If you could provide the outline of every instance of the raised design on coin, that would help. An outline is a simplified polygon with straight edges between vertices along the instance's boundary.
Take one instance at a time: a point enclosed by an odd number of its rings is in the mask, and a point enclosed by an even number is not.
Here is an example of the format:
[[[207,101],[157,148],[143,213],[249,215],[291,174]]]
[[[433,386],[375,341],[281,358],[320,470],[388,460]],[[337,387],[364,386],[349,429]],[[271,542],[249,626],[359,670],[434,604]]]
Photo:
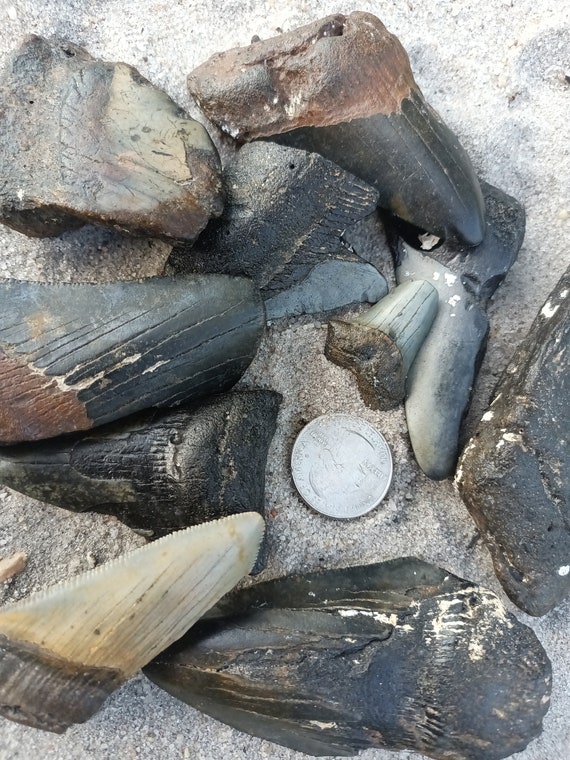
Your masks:
[[[310,506],[321,513],[334,518],[347,519],[359,517],[378,506],[388,491],[392,477],[392,458],[387,442],[380,432],[367,422],[354,415],[338,413],[320,416],[308,423],[300,432],[293,447],[291,462],[293,481],[302,499]]]

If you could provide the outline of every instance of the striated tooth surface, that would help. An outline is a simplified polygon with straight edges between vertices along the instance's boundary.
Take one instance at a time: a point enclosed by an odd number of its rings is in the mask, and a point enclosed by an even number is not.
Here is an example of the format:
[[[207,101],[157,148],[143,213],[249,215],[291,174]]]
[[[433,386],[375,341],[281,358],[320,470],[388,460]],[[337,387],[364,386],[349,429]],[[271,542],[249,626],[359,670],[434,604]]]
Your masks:
[[[208,118],[240,142],[268,136],[295,147],[315,151],[368,182],[379,190],[379,205],[406,220],[440,236],[457,235],[471,245],[479,244],[484,234],[482,195],[471,162],[454,134],[426,102],[413,77],[407,54],[398,40],[372,14],[356,12],[349,15],[335,14],[277,37],[214,55],[188,76],[189,91]]]
[[[371,308],[349,321],[335,320],[329,322],[324,353],[328,359],[350,370],[355,374],[361,396],[366,404],[374,409],[388,410],[398,405],[404,398],[408,372],[437,314],[439,301],[438,293],[432,285],[425,281],[418,280],[402,284]]]
[[[223,205],[218,154],[204,127],[179,108],[166,93],[155,87],[130,65],[94,60],[84,49],[65,40],[49,40],[33,35],[26,37],[4,68],[0,90],[5,128],[0,133],[0,172],[4,180],[0,192],[0,221],[30,236],[56,235],[89,222],[109,225],[124,231],[169,239],[194,240],[212,215],[220,215]]]
[[[523,749],[539,732],[549,704],[551,673],[549,660],[533,631],[511,616],[492,592],[419,560],[406,558],[378,564],[282,578],[245,589],[222,600],[208,617],[198,623],[186,636],[144,668],[147,675],[178,698],[239,729],[311,755],[350,756],[367,747],[413,750],[440,760],[498,760]]]
[[[430,479],[443,479],[454,474],[458,455],[461,425],[469,406],[473,387],[485,349],[489,326],[484,306],[516,258],[524,237],[524,212],[517,200],[486,184],[486,235],[481,245],[470,249],[449,241],[425,254],[408,245],[388,225],[388,236],[396,267],[397,283],[426,279],[438,290],[440,303],[438,313],[428,336],[419,350],[408,376],[406,407],[406,417],[411,441],[418,464]]]
[[[342,246],[340,237],[345,228],[374,211],[378,193],[365,183],[318,155],[270,143],[261,142],[243,146],[224,172],[225,209],[221,218],[211,222],[193,247],[177,246],[168,261],[177,272],[212,272],[250,276],[262,290],[263,299],[273,301],[268,318],[335,308],[360,300],[368,291],[381,288],[383,278],[371,265],[366,265]],[[330,289],[325,274],[315,270],[324,263],[333,263],[332,272],[337,261],[350,273],[346,293],[339,287]],[[364,290],[350,280],[366,280]]]
[[[489,546],[498,578],[512,601],[530,615],[544,615],[570,594],[570,451],[568,437],[570,429],[570,270],[566,270],[535,319],[527,336],[518,347],[496,388],[490,408],[483,416],[475,435],[466,446],[457,471],[456,482],[463,499]]]
[[[229,389],[240,377],[254,356],[264,328],[263,307],[259,295],[250,280],[219,275],[202,275],[97,284],[50,284],[8,280],[0,282],[0,444],[8,444],[51,437],[103,424],[151,406],[170,406]]]
[[[180,636],[248,572],[256,557],[263,530],[263,519],[256,513],[244,513],[174,533],[92,571],[33,595],[29,599],[0,608],[0,715],[45,730],[62,732],[74,722],[83,722],[98,710],[105,698],[127,678]]]
[[[264,516],[265,469],[268,449],[275,430],[280,398],[279,394],[266,390],[233,392],[174,410],[149,410],[136,416],[84,433],[65,436],[43,442],[0,448],[0,482],[33,498],[77,511],[91,510],[114,515],[134,529],[151,530],[156,538],[169,532],[239,512],[255,511]]]

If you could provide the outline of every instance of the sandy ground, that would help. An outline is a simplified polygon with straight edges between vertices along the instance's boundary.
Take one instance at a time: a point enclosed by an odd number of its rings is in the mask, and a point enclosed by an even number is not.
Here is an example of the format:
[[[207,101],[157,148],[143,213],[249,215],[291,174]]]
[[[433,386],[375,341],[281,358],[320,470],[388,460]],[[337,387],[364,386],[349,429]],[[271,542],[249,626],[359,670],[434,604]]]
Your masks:
[[[486,405],[494,382],[570,259],[570,83],[570,0],[464,0],[319,3],[316,11],[305,1],[141,0],[131,3],[115,0],[0,0],[0,58],[27,32],[63,36],[86,47],[94,56],[129,62],[186,108],[185,74],[217,50],[249,42],[252,35],[269,36],[335,11],[367,10],[376,13],[406,46],[423,93],[460,137],[481,176],[519,198],[527,209],[527,234],[518,260],[490,306],[491,335],[474,402],[475,418]],[[545,720],[543,734],[518,756],[522,760],[566,760],[570,755],[570,600],[542,619],[531,619],[509,605],[494,576],[489,556],[451,482],[431,483],[417,468],[410,448],[402,410],[376,414],[364,407],[349,374],[323,358],[324,321],[304,318],[272,325],[242,385],[275,388],[285,396],[267,470],[267,502],[274,515],[269,524],[271,552],[265,578],[292,571],[376,561],[412,554],[493,588],[520,619],[533,627],[552,660],[554,671],[552,707]],[[218,760],[222,758],[302,758],[299,754],[237,732],[184,706],[139,675],[110,698],[101,713],[61,737],[0,721],[0,759],[93,758]],[[389,441],[395,462],[395,477],[387,498],[380,509],[355,522],[337,522],[321,517],[300,503],[290,480],[289,460],[292,441],[303,423],[323,412],[354,411],[377,426]],[[7,489],[0,489],[0,558],[20,549],[30,554],[26,571],[0,589],[0,604],[24,597],[34,590],[91,567],[144,542],[113,519],[88,514],[76,515],[28,500]],[[140,277],[160,272],[169,249],[164,243],[124,239],[104,230],[85,229],[53,240],[35,241],[7,229],[0,229],[0,276],[73,281]],[[389,760],[392,752],[368,749],[362,760]],[[404,751],[399,757],[415,760],[420,756]]]

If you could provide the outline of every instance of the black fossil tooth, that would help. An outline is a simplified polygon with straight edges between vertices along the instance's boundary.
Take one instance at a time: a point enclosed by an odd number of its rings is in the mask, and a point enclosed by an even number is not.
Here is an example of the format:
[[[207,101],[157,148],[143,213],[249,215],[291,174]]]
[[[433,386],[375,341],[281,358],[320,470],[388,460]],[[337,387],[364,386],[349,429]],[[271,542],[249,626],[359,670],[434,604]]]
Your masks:
[[[175,272],[212,272],[249,276],[258,284],[266,301],[268,318],[340,307],[384,291],[385,281],[375,268],[352,254],[341,244],[341,234],[345,228],[376,209],[377,192],[365,183],[318,155],[269,143],[258,142],[243,147],[224,171],[225,207],[222,217],[211,222],[193,247],[179,246],[174,248],[169,261]],[[335,289],[331,284],[340,275],[341,286]]]
[[[267,390],[232,392],[172,410],[148,410],[137,415],[90,431],[28,444],[0,448],[0,482],[33,498],[75,511],[95,511],[113,514],[132,528],[152,531],[156,536],[238,512],[257,511],[263,516],[265,468],[268,448],[275,430],[280,394]]]
[[[96,284],[50,284],[8,280],[0,282],[0,444],[9,444],[57,436],[62,433],[89,429],[152,406],[171,406],[229,389],[238,380],[255,355],[265,325],[261,297],[250,280],[219,275],[198,275]]]
[[[430,329],[438,310],[439,298],[434,286],[425,281],[417,280],[400,285],[370,309],[349,320],[333,320],[329,323],[324,353],[328,359],[350,370],[355,374],[361,396],[365,403],[373,409],[390,410],[404,400],[407,375],[418,351]]]
[[[523,749],[541,730],[542,719],[548,708],[551,682],[550,662],[534,633],[508,613],[494,593],[417,559],[406,558],[373,565],[283,578],[254,586],[226,597],[184,637],[145,668],[146,675],[175,696],[234,727],[308,754],[347,756],[369,747],[412,750],[442,760],[498,760]]]
[[[93,570],[34,594],[28,598],[0,608],[0,716],[40,729],[61,733],[74,723],[83,723],[95,713],[109,695],[159,652],[178,638],[249,571],[258,550],[263,531],[263,520],[258,514],[249,512],[193,527],[174,533]]]
[[[123,231],[171,239],[194,240],[212,215],[219,215],[223,207],[218,154],[203,126],[188,116],[167,95],[142,77],[137,70],[123,63],[110,63],[94,59],[82,48],[62,40],[28,36],[12,56],[3,72],[0,88],[4,127],[0,133],[0,221],[31,236],[56,235],[89,222],[113,226]]]
[[[449,241],[426,254],[404,243],[397,233],[397,228],[388,226],[388,238],[395,262],[397,283],[420,279],[429,281],[438,290],[440,303],[438,313],[428,336],[420,348],[408,376],[406,406],[407,424],[414,453],[420,467],[432,479],[443,479],[454,474],[458,456],[461,426],[469,405],[473,387],[485,349],[489,326],[484,306],[516,258],[524,237],[524,211],[516,200],[487,184],[485,188],[486,208],[486,235],[481,245],[470,249]]]
[[[559,281],[535,319],[527,336],[518,347],[496,388],[490,408],[486,411],[474,436],[465,448],[457,471],[456,482],[463,499],[489,546],[498,578],[512,601],[529,614],[542,616],[570,594],[570,451],[568,439],[570,428],[570,268]]]
[[[358,12],[347,15],[332,15],[280,36],[217,54],[191,72],[188,78],[189,91],[208,118],[238,141],[249,141],[263,136],[319,153],[378,189],[380,206],[440,237],[458,236],[471,246],[480,243],[484,234],[483,203],[479,185],[470,161],[456,137],[424,99],[414,79],[407,54],[398,40],[371,14]]]

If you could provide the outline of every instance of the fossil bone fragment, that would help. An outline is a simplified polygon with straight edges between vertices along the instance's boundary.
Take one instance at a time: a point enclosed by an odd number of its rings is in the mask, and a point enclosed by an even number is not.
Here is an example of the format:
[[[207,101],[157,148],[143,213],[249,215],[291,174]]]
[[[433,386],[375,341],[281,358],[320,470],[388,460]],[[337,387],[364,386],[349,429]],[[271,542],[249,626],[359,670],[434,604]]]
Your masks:
[[[488,544],[498,577],[511,600],[529,614],[542,616],[570,594],[570,452],[568,438],[570,427],[570,268],[564,274],[537,315],[527,336],[517,348],[495,390],[492,402],[464,451],[457,470],[456,481],[463,499]]]

